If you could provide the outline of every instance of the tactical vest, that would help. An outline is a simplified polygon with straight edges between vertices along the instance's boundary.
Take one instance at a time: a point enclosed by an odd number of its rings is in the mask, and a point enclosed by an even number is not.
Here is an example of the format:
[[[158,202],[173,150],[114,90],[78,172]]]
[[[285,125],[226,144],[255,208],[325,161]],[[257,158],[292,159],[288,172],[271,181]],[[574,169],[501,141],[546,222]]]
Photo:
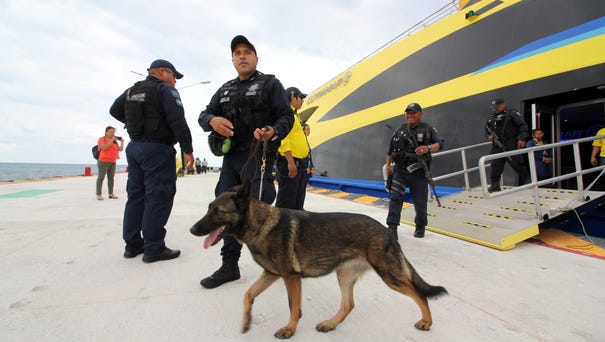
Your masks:
[[[162,82],[154,79],[147,79],[149,80],[140,81],[134,84],[127,92],[125,106],[125,114],[126,128],[131,139],[143,138],[155,141],[167,143],[172,143],[173,138],[170,130],[168,127],[164,113],[160,110],[157,86]]]
[[[224,84],[218,91],[220,95],[219,101],[221,108],[222,115],[233,123],[234,127],[234,136],[231,137],[232,143],[232,149],[239,151],[244,151],[249,149],[254,138],[253,133],[256,128],[272,125],[275,120],[271,114],[269,104],[263,102],[263,93],[265,90],[265,83],[275,77],[272,75],[266,75],[259,72],[253,80],[241,82],[237,79],[232,80]]]
[[[394,162],[399,165],[406,166],[414,163],[418,160],[415,150],[418,146],[429,145],[431,142],[431,136],[429,127],[425,122],[420,122],[416,127],[410,128],[407,123],[404,124],[399,127],[391,139],[392,153],[391,155]],[[430,161],[430,155],[427,155],[428,159],[427,161]]]

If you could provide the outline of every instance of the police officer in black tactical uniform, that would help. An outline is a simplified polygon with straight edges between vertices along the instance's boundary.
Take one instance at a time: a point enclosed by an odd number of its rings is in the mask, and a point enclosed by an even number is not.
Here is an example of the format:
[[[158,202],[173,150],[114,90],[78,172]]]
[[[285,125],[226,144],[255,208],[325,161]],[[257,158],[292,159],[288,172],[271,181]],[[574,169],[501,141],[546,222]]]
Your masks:
[[[261,200],[269,204],[273,202],[276,196],[273,176],[271,171],[280,142],[290,131],[294,121],[293,114],[284,89],[280,81],[273,76],[264,74],[256,70],[258,59],[254,45],[243,36],[238,35],[231,41],[232,61],[239,76],[226,83],[215,93],[207,107],[200,115],[198,122],[205,131],[211,131],[209,142],[212,152],[217,155],[224,155],[218,183],[215,189],[215,197],[233,187],[242,183],[247,179],[251,181],[253,197],[258,198],[259,191],[263,191]],[[226,282],[240,279],[238,263],[242,247],[233,236],[228,235],[224,239],[221,253],[223,262],[221,267],[210,276],[201,280],[200,285],[206,288],[215,288]],[[249,155],[254,139],[268,142],[268,152],[263,156],[263,149],[259,147],[257,155]],[[263,163],[266,169],[263,175],[260,170]],[[263,177],[261,189],[261,175]]]
[[[123,225],[123,237],[126,244],[124,258],[132,258],[144,252],[143,261],[147,263],[175,258],[180,255],[180,251],[167,248],[164,240],[166,233],[165,225],[170,215],[176,190],[176,169],[174,144],[178,141],[185,156],[185,169],[192,168],[194,161],[191,134],[184,115],[184,110],[178,91],[174,88],[176,80],[183,77],[169,61],[159,59],[153,62],[148,70],[149,74],[145,80],[137,82],[116,99],[110,109],[110,114],[118,120],[126,124],[126,128],[131,140],[126,149],[126,153],[129,171],[127,185],[128,199],[125,207]]]
[[[507,106],[503,99],[497,99],[491,100],[491,108],[493,112],[485,126],[485,135],[488,140],[492,142],[492,148],[489,154],[492,154],[524,148],[529,137],[528,128],[520,113],[514,109],[507,110]],[[501,176],[505,164],[508,160],[510,166],[517,172],[519,178],[518,185],[522,185],[528,183],[530,179],[528,170],[523,155],[516,155],[507,158],[503,158],[492,160],[490,177],[491,181],[491,185],[488,189],[489,192],[496,192],[501,190],[500,183]]]
[[[420,238],[424,237],[425,229],[427,222],[428,181],[424,168],[430,166],[430,153],[443,149],[444,145],[437,132],[432,126],[420,121],[423,115],[421,106],[416,103],[410,103],[405,110],[405,116],[406,122],[397,129],[390,141],[386,157],[387,175],[393,175],[390,188],[391,198],[386,223],[393,234],[397,239],[397,230],[400,220],[405,190],[406,185],[410,190],[415,210],[415,228],[414,237]],[[395,167],[391,168],[391,162],[395,162]]]

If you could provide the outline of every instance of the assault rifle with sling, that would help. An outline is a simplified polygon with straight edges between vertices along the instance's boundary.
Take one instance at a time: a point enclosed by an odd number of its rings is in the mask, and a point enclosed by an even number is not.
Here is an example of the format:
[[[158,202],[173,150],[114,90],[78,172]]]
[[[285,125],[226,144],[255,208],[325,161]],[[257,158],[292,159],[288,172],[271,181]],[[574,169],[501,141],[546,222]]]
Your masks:
[[[492,127],[492,120],[489,120],[486,126],[486,128],[489,134],[493,137],[493,141],[496,146],[496,147],[500,148],[503,152],[507,151],[507,150],[501,139],[499,137],[495,132],[495,131]],[[508,159],[512,166],[512,163],[517,163],[512,159],[511,155],[506,157]]]
[[[415,154],[412,155],[417,159],[421,166],[424,170],[425,177],[428,181],[433,193],[439,207],[441,207],[440,201],[436,191],[435,184],[428,165],[426,153],[425,155],[420,156]],[[407,130],[407,137],[410,143],[414,150],[419,146],[415,138],[412,137],[408,125]],[[430,147],[427,153],[430,154]]]

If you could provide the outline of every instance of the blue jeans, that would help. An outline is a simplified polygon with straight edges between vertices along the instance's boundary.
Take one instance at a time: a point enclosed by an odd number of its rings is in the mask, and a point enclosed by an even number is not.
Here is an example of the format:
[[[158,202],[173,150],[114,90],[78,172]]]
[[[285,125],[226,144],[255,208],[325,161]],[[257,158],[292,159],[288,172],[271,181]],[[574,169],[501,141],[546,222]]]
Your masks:
[[[165,248],[164,240],[166,233],[165,225],[170,215],[176,190],[176,165],[175,158],[176,152],[172,146],[158,143],[146,142],[130,142],[125,150],[128,163],[128,180],[127,185],[128,199],[125,206],[123,226],[123,237],[126,244],[126,249],[137,249],[144,246],[144,254],[151,255],[161,253]]]

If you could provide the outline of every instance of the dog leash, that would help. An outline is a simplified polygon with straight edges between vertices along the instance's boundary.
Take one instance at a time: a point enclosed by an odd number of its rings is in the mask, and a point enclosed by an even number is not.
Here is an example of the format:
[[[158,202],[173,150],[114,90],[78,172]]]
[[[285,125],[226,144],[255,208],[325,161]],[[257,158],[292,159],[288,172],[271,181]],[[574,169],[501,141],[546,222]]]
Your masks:
[[[263,142],[262,160],[261,169],[260,167],[261,173],[260,177],[259,192],[259,200],[262,200],[262,195],[264,179],[264,176],[266,168],[266,159],[267,145],[267,141]]]

